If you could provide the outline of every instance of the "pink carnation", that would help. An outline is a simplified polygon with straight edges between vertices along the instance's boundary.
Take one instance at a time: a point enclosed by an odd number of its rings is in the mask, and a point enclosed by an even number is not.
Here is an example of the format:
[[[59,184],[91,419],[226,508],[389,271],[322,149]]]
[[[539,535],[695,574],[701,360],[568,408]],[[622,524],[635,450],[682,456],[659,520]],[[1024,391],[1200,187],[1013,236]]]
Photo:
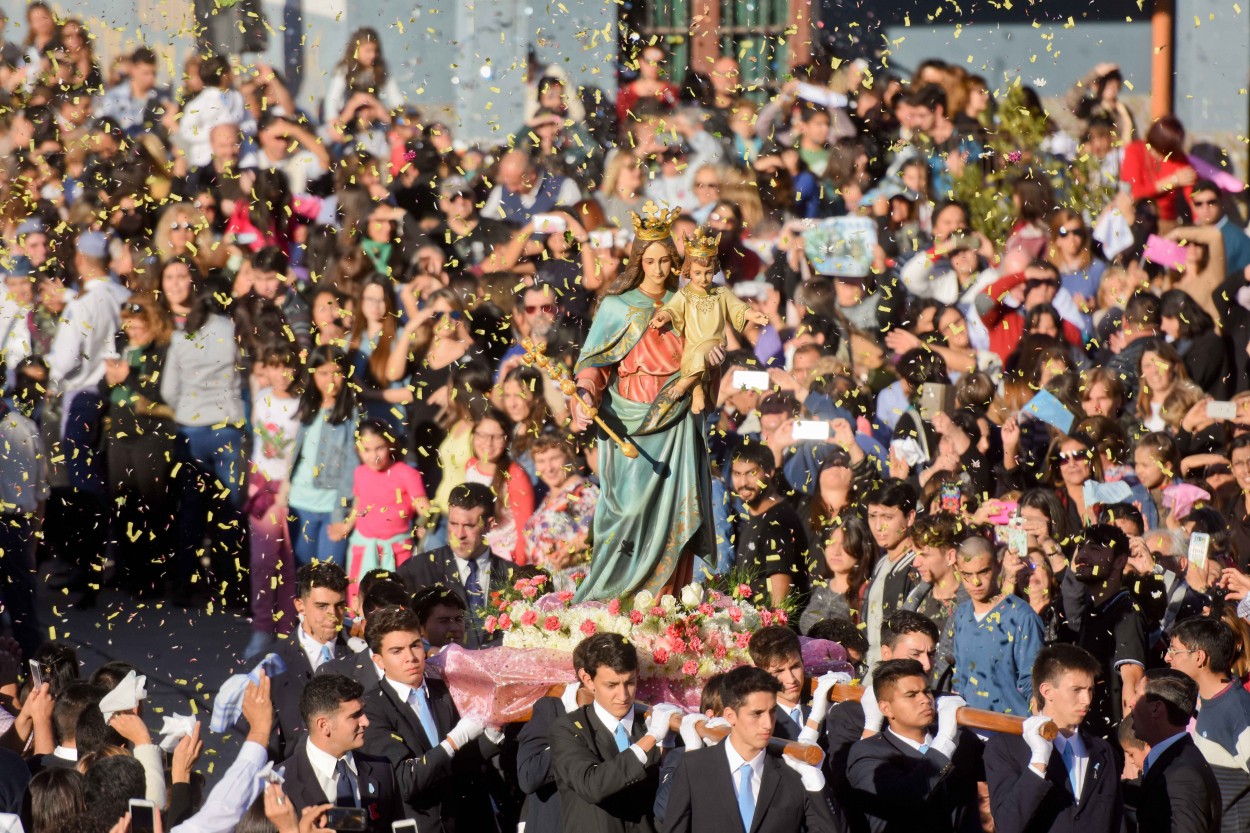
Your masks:
[[[571,579],[577,586],[586,578],[587,574],[584,570],[579,570],[574,572],[570,576]]]
[[[573,600],[575,594],[571,591],[564,590],[566,591],[561,591],[556,595],[559,601],[566,604]]]
[[[498,621],[496,616],[492,615],[486,617],[484,624],[484,629],[488,632],[492,632],[496,630]]]
[[[597,631],[597,625],[592,621],[586,620],[580,625],[580,630],[584,635],[589,636],[594,635]]]
[[[765,627],[771,626],[773,623],[773,615],[771,611],[763,610],[760,613],[761,624]]]
[[[632,624],[640,624],[643,620],[644,616],[642,612],[637,610],[632,610],[629,614],[629,619]]]
[[[735,595],[743,598],[750,599],[753,595],[753,591],[749,584],[741,583],[736,587]]]
[[[512,603],[506,600],[500,600],[498,607],[501,613],[509,610]]]
[[[728,608],[728,614],[732,622],[738,623],[742,620],[743,614],[741,609],[735,606]]]
[[[735,635],[735,640],[737,647],[744,649],[749,646],[751,635],[750,633],[743,632]]]
[[[548,578],[544,575],[537,575],[528,580],[532,587],[542,587],[546,582]]]
[[[527,585],[527,580],[523,579],[520,579],[515,582],[514,586],[514,590],[518,591],[522,591]]]
[[[695,676],[698,672],[698,664],[693,660],[689,660],[682,664],[682,673],[689,676]]]
[[[521,624],[527,626],[533,626],[537,621],[538,616],[536,612],[532,610],[526,610],[521,617]]]
[[[619,615],[621,606],[620,598],[613,598],[608,604],[608,612],[612,615]]]
[[[659,606],[654,606],[649,610],[649,615],[656,617],[663,617],[665,614],[665,609]]]
[[[788,614],[783,610],[778,609],[774,611],[774,620],[777,624],[784,625],[788,624]]]
[[[670,646],[673,651],[679,653],[685,652],[687,649],[687,644],[682,638],[674,638],[670,640]]]
[[[527,585],[520,589],[521,595],[527,599],[532,599],[536,597],[538,593],[537,588]]]
[[[498,618],[498,625],[500,629],[507,630],[511,628],[513,623],[509,615],[505,613]]]
[[[704,603],[698,606],[698,612],[704,616],[714,616],[715,610],[711,604]]]
[[[548,631],[558,631],[561,626],[560,620],[555,614],[547,617],[544,623],[544,628]]]
[[[722,660],[726,657],[727,653],[727,648],[723,645],[717,645],[714,651],[714,655],[717,660]]]
[[[663,647],[655,649],[653,653],[653,661],[658,665],[663,665],[667,663],[669,659],[669,652]]]
[[[696,653],[702,652],[703,646],[702,640],[697,637],[692,637],[689,641],[689,648],[691,652]]]

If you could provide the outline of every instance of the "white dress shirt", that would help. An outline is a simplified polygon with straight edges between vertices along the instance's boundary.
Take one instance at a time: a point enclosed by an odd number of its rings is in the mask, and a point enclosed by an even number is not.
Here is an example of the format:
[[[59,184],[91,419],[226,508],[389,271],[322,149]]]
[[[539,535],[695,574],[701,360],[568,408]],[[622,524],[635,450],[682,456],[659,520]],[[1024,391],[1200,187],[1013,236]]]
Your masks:
[[[726,750],[732,781],[736,796],[740,795],[740,768],[745,764],[749,765],[751,772],[750,784],[753,804],[757,803],[761,784],[765,753],[762,749],[751,761],[745,760],[738,752],[731,741],[727,739],[721,746]]]
[[[322,663],[323,648],[329,647],[332,660],[335,656],[335,647],[334,640],[325,644],[318,642],[303,629],[301,620],[300,626],[296,629],[300,646],[307,657],[312,668],[315,672]]]
[[[1143,766],[1143,776],[1147,773],[1151,767],[1167,749],[1187,735],[1187,731],[1183,730],[1169,738],[1153,746],[1146,757]]]
[[[931,734],[926,733],[923,744],[893,732],[892,728],[886,730],[895,738],[909,746],[924,755],[923,747],[927,747],[931,746],[933,739]]]
[[[474,560],[478,567],[478,580],[484,598],[489,598],[490,586],[490,551],[488,547]],[[461,558],[453,555],[461,583],[467,590],[469,574],[470,560]]]
[[[309,761],[318,782],[330,803],[335,803],[338,793],[338,781],[339,775],[336,768],[339,759],[320,749],[309,741],[305,744]],[[348,752],[344,757],[349,771],[349,778],[357,807],[360,807],[360,795],[358,781],[358,774],[352,753]]]
[[[593,705],[594,712],[606,728],[615,741],[615,735],[617,728],[623,721],[617,718],[608,712],[596,701]],[[646,753],[630,740],[631,744],[627,750],[632,751],[645,766],[646,763]],[[631,734],[633,712],[629,713],[630,724],[625,726],[627,735]]]
[[[1074,732],[1070,737],[1066,737],[1061,733],[1056,736],[1054,743],[1055,749],[1062,757],[1065,747],[1071,745],[1074,758],[1075,781],[1074,785],[1075,795],[1078,800],[1083,791],[1084,783],[1089,764],[1088,752],[1078,732]]]

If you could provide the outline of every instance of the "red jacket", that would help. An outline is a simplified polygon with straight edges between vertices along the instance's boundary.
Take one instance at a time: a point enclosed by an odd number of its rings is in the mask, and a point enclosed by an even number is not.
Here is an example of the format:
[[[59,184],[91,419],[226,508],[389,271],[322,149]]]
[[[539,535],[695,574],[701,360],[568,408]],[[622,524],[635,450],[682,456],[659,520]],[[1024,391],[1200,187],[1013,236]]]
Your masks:
[[[1002,300],[1011,290],[1025,282],[1025,272],[1000,277],[984,291],[994,301],[994,307],[980,316],[988,331],[990,350],[998,355],[1005,363],[1010,355],[1015,352],[1024,333],[1026,318],[1023,308],[1007,306]],[[1083,342],[1079,329],[1066,320],[1060,318],[1064,340],[1076,346],[1081,346]]]
[[[1182,193],[1187,201],[1192,193],[1192,186],[1161,192],[1157,190],[1157,181],[1171,177],[1179,170],[1191,167],[1188,161],[1183,155],[1178,158],[1170,157],[1158,162],[1151,154],[1143,141],[1133,141],[1126,146],[1120,172],[1120,180],[1130,186],[1133,200],[1150,199],[1156,203],[1160,220],[1177,220],[1179,211],[1178,198]]]

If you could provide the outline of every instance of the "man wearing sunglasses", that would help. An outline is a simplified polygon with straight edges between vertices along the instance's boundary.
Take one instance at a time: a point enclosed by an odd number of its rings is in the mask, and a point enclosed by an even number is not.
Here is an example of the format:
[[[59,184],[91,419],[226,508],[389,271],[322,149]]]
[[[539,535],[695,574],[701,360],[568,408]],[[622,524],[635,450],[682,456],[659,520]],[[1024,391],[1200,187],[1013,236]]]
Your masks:
[[[1070,295],[1060,289],[1060,277],[1056,267],[1045,261],[1028,262],[1026,253],[1017,251],[1007,254],[1000,270],[1004,274],[975,299],[975,307],[989,333],[989,349],[1000,356],[1005,362],[1016,349],[1024,333],[1028,312],[1037,306],[1044,304],[1053,305],[1062,318],[1063,339],[1076,346],[1084,344],[1079,326],[1073,323],[1065,309],[1076,309]],[[1021,260],[1026,264],[1021,268]]]
[[[537,344],[545,346],[563,313],[554,288],[549,285],[540,283],[524,289],[512,313],[514,342],[501,361],[498,379],[502,380],[519,361],[525,350],[521,343],[528,337]]]
[[[1200,226],[1212,226],[1219,229],[1224,242],[1226,275],[1239,281],[1245,281],[1245,271],[1250,265],[1250,235],[1229,220],[1224,208],[1221,189],[1214,183],[1208,180],[1201,180],[1194,184],[1190,199],[1194,224]]]

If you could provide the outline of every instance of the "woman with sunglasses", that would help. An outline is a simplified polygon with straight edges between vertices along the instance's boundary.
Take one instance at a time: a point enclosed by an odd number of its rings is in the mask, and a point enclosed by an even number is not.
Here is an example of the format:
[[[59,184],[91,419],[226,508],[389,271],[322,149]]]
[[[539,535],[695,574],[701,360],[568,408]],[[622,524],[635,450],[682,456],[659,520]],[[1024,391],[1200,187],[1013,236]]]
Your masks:
[[[1089,480],[1102,481],[1100,466],[1093,447],[1084,436],[1076,435],[1055,440],[1048,455],[1047,481],[1053,489],[1070,521],[1078,528],[1097,524],[1097,514],[1094,507],[1087,506],[1084,497],[1084,483]]]
[[[509,442],[513,435],[513,424],[503,412],[490,406],[474,425],[472,439],[474,456],[466,464],[465,481],[489,486],[496,498],[495,524],[485,538],[493,553],[523,567],[527,562],[524,537],[520,533],[534,512],[535,500],[532,481],[521,465],[514,460],[509,450]]]
[[[1058,209],[1053,215],[1050,224],[1051,236],[1047,259],[1059,270],[1061,287],[1069,293],[1082,313],[1089,314],[1096,305],[1100,280],[1107,267],[1107,263],[1093,254],[1090,234],[1080,214],[1067,207]]]
[[[113,536],[117,544],[118,579],[128,591],[142,599],[160,594],[167,571],[162,562],[165,553],[170,552],[173,510],[168,486],[176,434],[173,410],[162,400],[159,381],[174,328],[168,313],[152,296],[134,294],[121,309],[121,322],[128,344],[120,357],[105,360],[105,373],[100,392],[107,398],[105,443],[111,493],[116,505]]]

